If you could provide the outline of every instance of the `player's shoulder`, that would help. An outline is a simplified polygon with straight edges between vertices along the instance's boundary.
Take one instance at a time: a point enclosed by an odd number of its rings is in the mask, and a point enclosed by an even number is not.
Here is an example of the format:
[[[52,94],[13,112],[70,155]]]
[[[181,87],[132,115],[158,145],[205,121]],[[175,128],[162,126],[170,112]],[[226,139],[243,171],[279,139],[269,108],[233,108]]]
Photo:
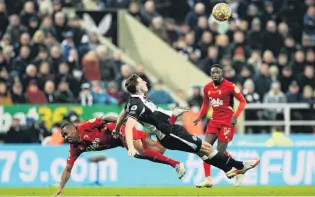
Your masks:
[[[236,85],[232,82],[226,79],[225,78],[222,84],[222,85],[227,87],[234,88]]]

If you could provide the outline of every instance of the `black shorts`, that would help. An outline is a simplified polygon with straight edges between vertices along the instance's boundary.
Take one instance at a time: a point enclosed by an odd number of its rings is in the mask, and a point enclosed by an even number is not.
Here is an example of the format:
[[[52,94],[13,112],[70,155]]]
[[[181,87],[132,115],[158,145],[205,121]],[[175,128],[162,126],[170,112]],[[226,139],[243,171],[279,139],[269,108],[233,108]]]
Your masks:
[[[160,143],[166,148],[171,150],[175,150],[193,153],[198,153],[200,149],[202,144],[202,140],[196,136],[189,134],[185,128],[179,125],[174,124],[176,125],[172,125],[172,128],[170,134],[165,136],[164,138],[160,140]]]

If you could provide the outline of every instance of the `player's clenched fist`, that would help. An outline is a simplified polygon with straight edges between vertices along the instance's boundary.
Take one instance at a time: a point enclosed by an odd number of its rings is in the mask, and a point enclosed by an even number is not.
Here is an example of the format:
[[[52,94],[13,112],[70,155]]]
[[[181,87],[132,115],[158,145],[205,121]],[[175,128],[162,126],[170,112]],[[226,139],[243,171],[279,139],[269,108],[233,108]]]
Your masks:
[[[137,154],[139,154],[135,148],[132,148],[128,150],[128,156],[134,157],[132,156],[135,156]]]

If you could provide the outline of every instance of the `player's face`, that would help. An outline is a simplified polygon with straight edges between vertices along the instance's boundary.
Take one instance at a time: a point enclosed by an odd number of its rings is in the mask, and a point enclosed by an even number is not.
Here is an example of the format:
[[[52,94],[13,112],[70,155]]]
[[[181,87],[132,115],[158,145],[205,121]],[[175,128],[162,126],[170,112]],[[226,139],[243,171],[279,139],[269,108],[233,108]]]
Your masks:
[[[138,88],[137,86],[139,92],[146,93],[148,92],[148,89],[147,84],[142,78],[138,77],[137,81],[138,79],[138,86],[137,84]]]
[[[223,72],[221,68],[215,67],[211,69],[211,75],[212,79],[214,82],[218,82],[221,81],[223,74]]]
[[[80,136],[76,128],[77,127],[71,127],[73,128],[69,128],[64,132],[62,134],[63,138],[67,141],[71,143],[77,142],[80,141]]]

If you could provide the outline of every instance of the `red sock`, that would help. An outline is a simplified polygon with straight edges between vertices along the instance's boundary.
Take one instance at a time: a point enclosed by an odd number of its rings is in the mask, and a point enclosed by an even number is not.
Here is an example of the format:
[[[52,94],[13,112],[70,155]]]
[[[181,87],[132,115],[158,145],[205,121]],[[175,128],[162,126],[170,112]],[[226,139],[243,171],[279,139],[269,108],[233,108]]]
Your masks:
[[[175,124],[175,123],[177,119],[175,115],[172,115],[170,118],[170,122],[169,120],[170,124]]]
[[[225,154],[229,157],[232,158],[232,155],[228,152],[226,150]]]
[[[208,163],[203,162],[204,171],[205,173],[205,177],[210,177],[210,173],[211,165],[207,164]]]
[[[143,151],[144,156],[151,158],[153,162],[162,163],[170,165],[175,168],[177,164],[181,163],[180,162],[173,160],[172,159],[167,157],[156,151],[145,149]]]

